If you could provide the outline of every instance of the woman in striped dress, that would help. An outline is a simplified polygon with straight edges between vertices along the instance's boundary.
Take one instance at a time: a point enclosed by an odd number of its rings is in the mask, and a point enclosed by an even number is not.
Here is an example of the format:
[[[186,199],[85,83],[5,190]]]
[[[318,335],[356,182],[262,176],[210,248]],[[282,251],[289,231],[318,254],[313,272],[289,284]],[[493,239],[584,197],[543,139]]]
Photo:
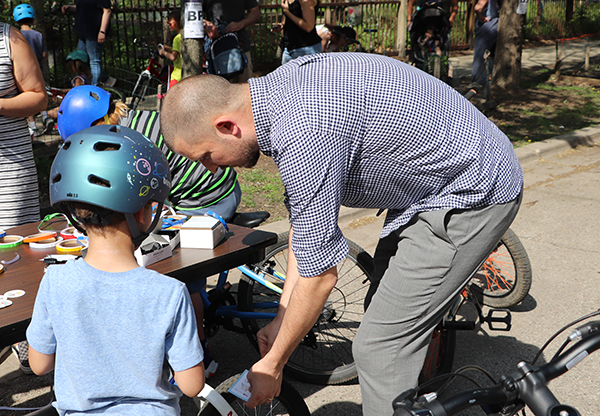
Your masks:
[[[15,28],[0,22],[0,228],[4,229],[22,224],[39,221],[39,198],[37,174],[33,156],[32,141],[28,131],[26,117],[37,113],[46,108],[47,100],[43,78],[34,53],[21,33]]]

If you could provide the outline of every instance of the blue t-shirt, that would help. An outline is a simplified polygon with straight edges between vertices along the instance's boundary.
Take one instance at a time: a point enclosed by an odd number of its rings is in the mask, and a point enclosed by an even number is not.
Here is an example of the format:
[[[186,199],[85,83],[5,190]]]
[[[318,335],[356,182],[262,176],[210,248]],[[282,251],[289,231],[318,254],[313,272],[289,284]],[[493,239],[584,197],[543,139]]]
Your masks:
[[[109,273],[92,268],[82,258],[63,265],[50,266],[41,282],[36,299],[31,323],[27,331],[27,341],[37,351],[44,354],[56,354],[55,369],[55,391],[57,400],[54,404],[61,414],[76,412],[128,415],[180,415],[179,398],[182,394],[178,387],[168,383],[168,364],[174,371],[183,371],[201,363],[203,356],[190,297],[183,283],[142,267],[124,273]]]
[[[40,66],[40,68],[43,58],[43,53],[47,51],[44,43],[43,38],[41,33],[35,30],[22,30],[21,32],[33,50]]]

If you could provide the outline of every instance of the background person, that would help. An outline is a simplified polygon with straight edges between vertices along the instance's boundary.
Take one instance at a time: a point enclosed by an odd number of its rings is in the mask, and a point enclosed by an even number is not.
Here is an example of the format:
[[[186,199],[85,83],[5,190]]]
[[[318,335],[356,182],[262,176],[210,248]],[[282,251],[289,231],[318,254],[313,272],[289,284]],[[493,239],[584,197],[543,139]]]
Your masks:
[[[111,130],[109,126],[98,126],[76,133],[70,145],[61,147],[52,166],[50,187],[51,203],[70,217],[71,222],[87,234],[89,242],[86,256],[57,266],[50,266],[41,281],[27,335],[30,366],[39,376],[54,370],[55,407],[61,414],[78,413],[109,413],[123,415],[163,414],[180,415],[179,398],[182,393],[194,398],[204,387],[203,353],[196,334],[196,324],[189,295],[184,283],[137,265],[133,252],[156,223],[152,219],[152,203],[157,202],[161,208],[169,192],[170,178],[163,153],[142,135],[129,129]],[[144,158],[153,168],[148,175],[140,175],[136,167],[136,158]],[[170,366],[176,385],[170,384]],[[157,174],[157,165],[165,168]],[[95,146],[102,143],[102,152]]]
[[[278,32],[283,31],[283,35],[281,44],[283,49],[282,58],[282,65],[298,57],[322,52],[321,38],[318,34],[315,26],[316,18],[316,9],[318,4],[318,0],[295,0],[291,2],[288,0],[282,0],[281,6],[284,14],[284,21],[272,30]]]
[[[111,0],[76,0],[76,5],[63,5],[61,10],[63,14],[70,13],[75,13],[75,31],[79,38],[78,49],[85,51],[89,55],[92,78],[92,85],[97,85],[101,82],[108,86],[112,86],[117,82],[115,78],[110,77],[103,72],[102,67],[102,56],[104,47],[107,37],[110,33],[110,19],[112,11]]]
[[[410,32],[412,20],[419,7],[424,3],[437,5],[439,4],[448,14],[448,19],[450,24],[450,28],[454,26],[454,21],[458,11],[458,0],[408,0],[407,7],[407,21],[408,29]]]
[[[360,44],[356,39],[356,31],[350,27],[344,27],[325,24],[326,25],[317,25],[317,32],[322,40],[322,51],[323,53],[343,51],[347,53],[349,44]]]
[[[171,32],[176,34],[172,42],[172,46],[164,46],[158,50],[159,55],[173,61],[173,71],[170,76],[169,88],[172,85],[181,80],[182,74],[181,43],[181,29],[180,16],[181,12],[178,10],[173,10],[168,13],[168,19],[167,23]]]
[[[43,61],[47,56],[47,50],[41,33],[32,28],[36,16],[35,11],[31,5],[27,4],[20,4],[14,8],[13,13],[14,20],[20,27],[20,31],[31,47],[36,57],[43,75]],[[54,121],[48,117],[47,110],[41,111],[43,130],[45,131],[52,127]],[[37,136],[39,132],[35,120],[35,115],[28,116],[30,135]]]
[[[37,173],[33,155],[32,140],[28,130],[26,118],[45,109],[47,105],[47,96],[41,70],[33,51],[19,30],[5,23],[0,23],[0,173],[0,190],[2,194],[0,198],[0,228],[4,229],[32,222],[39,221],[39,195]]]
[[[186,78],[166,94],[161,117],[162,133],[171,150],[199,161],[212,170],[220,166],[253,167],[261,152],[273,158],[282,177],[291,226],[287,276],[277,317],[258,333],[262,359],[253,365],[248,377],[252,392],[248,407],[267,402],[279,393],[284,364],[317,319],[337,279],[336,265],[347,256],[348,246],[337,224],[340,206],[387,209],[387,215],[374,258],[375,265],[365,314],[353,344],[353,353],[358,370],[364,415],[392,415],[392,401],[400,392],[416,387],[434,327],[440,322],[449,305],[493,249],[518,212],[524,177],[511,142],[496,126],[456,91],[441,81],[395,59],[372,54],[338,53],[306,56],[292,61],[264,77],[250,79],[248,85],[232,85],[208,75]]]
[[[230,82],[239,83],[246,82],[252,75],[253,69],[250,51],[251,47],[251,42],[246,27],[254,24],[260,21],[260,12],[257,0],[208,0],[203,2],[204,24],[204,29],[207,36],[213,40],[219,37],[218,25],[225,24],[225,33],[236,32],[241,47],[247,58],[248,64],[243,73],[229,80]]]
[[[485,87],[489,81],[488,76],[488,70],[490,77],[493,73],[494,61],[494,55],[498,32],[499,7],[496,0],[478,0],[474,8],[476,14],[474,50],[473,54],[472,77],[472,83],[466,88],[476,88]],[[486,69],[486,62],[484,56],[486,50],[492,52],[488,58],[489,69]]]

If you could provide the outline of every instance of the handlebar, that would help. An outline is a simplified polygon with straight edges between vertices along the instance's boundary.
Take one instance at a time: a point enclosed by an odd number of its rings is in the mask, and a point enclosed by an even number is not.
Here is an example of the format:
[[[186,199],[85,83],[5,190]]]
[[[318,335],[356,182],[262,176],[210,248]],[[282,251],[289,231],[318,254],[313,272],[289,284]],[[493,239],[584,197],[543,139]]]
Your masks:
[[[503,376],[495,386],[465,391],[451,397],[440,400],[434,392],[421,396],[417,396],[417,389],[413,389],[403,393],[394,400],[393,404],[394,412],[393,416],[451,416],[469,407],[489,405],[496,413],[511,406],[517,410],[527,405],[536,416],[580,416],[579,412],[570,406],[560,404],[547,386],[548,382],[562,375],[572,368],[593,352],[600,348],[600,321],[595,321],[579,327],[570,336],[571,341],[579,339],[572,347],[565,352],[556,356],[548,363],[538,368],[525,362],[519,363],[517,371],[509,376]]]
[[[151,57],[155,58],[159,57],[159,55],[157,51],[149,46],[147,43],[136,38],[133,41],[134,44],[138,45],[143,49],[147,50],[150,53]]]

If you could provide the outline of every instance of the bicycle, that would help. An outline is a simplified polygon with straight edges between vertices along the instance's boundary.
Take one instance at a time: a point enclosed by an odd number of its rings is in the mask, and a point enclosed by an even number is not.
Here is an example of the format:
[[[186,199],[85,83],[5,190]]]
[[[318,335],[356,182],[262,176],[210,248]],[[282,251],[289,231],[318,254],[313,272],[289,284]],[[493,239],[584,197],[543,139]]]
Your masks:
[[[156,50],[152,48],[150,48],[148,44],[136,38],[133,42],[134,44],[138,45],[149,54],[150,58],[147,66],[139,75],[131,93],[131,100],[128,107],[132,110],[136,110],[139,105],[146,99],[146,95],[151,81],[155,81],[160,86],[166,90],[173,67],[172,65],[161,65],[159,61],[160,56]]]
[[[372,257],[355,243],[347,240],[350,250],[346,259],[338,265],[338,281],[316,323],[291,356],[285,367],[286,373],[301,381],[317,384],[338,384],[357,378],[357,373],[352,354],[352,343],[364,312],[363,305],[373,267]],[[487,316],[483,316],[482,305],[498,308],[506,308],[521,302],[528,294],[532,279],[531,267],[526,251],[517,236],[509,229],[454,303],[442,323],[435,329],[421,376],[422,381],[450,371],[453,359],[456,329],[475,329],[476,322],[458,322],[458,312],[467,301],[475,305],[479,322],[489,324],[494,330],[510,329],[510,312],[493,308]],[[259,264],[237,268],[242,272],[238,292],[239,310],[250,312],[260,309],[263,317],[242,320],[251,341],[257,349],[255,333],[275,316],[287,269],[288,232],[278,235],[278,243],[267,248],[265,260]]]
[[[400,394],[393,402],[394,416],[450,416],[468,408],[478,406],[488,415],[514,415],[523,410],[524,415],[526,406],[537,416],[579,416],[580,414],[574,407],[561,404],[547,386],[550,381],[564,374],[593,352],[600,348],[600,321],[592,321],[580,326],[573,330],[551,360],[541,367],[536,367],[535,363],[547,346],[559,335],[570,327],[600,314],[600,310],[573,321],[558,331],[545,343],[531,363],[523,361],[519,363],[515,372],[510,375],[504,375],[497,381],[486,371],[479,367],[469,366],[445,377],[447,386],[455,377],[463,377],[473,382],[475,381],[463,374],[466,370],[478,370],[493,382],[491,387],[482,387],[478,385],[476,389],[464,391],[447,398],[439,398],[440,391],[420,396],[416,388]],[[576,341],[568,350],[564,351],[570,343]]]

